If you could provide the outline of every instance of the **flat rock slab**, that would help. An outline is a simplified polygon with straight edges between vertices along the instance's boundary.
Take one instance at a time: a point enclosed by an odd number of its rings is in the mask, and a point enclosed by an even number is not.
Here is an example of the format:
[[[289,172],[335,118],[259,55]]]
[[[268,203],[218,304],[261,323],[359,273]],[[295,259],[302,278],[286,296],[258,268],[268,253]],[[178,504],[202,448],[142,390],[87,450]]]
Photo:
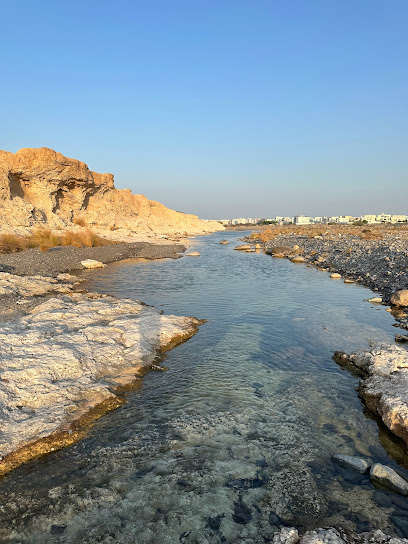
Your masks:
[[[372,463],[364,459],[357,457],[339,454],[334,454],[331,459],[337,464],[343,468],[347,469],[352,470],[361,474],[365,474],[369,472]]]
[[[251,246],[249,245],[239,245],[235,247],[234,250],[237,250],[246,251],[251,249]]]
[[[200,256],[200,253],[197,251],[191,251],[191,252],[184,254],[187,256],[192,257],[196,257]]]
[[[68,274],[61,274],[55,278],[39,276],[20,276],[4,272],[0,272],[0,296],[8,296],[12,295],[24,297],[31,296],[37,296],[44,295],[51,292],[66,293],[72,290],[73,286],[81,281],[77,278]]]
[[[370,476],[371,480],[391,490],[404,495],[408,495],[408,482],[397,473],[391,468],[382,464],[376,463],[371,468],[370,472]]]
[[[0,474],[17,465],[19,459],[10,455],[58,432],[67,431],[72,423],[77,421],[91,410],[115,397],[118,387],[133,383],[143,367],[153,362],[159,352],[166,350],[192,336],[201,322],[193,317],[164,316],[156,309],[131,300],[120,300],[105,295],[72,293],[58,298],[51,298],[33,308],[26,316],[9,322],[0,329],[0,457]],[[52,447],[45,446],[41,452],[50,451]]]

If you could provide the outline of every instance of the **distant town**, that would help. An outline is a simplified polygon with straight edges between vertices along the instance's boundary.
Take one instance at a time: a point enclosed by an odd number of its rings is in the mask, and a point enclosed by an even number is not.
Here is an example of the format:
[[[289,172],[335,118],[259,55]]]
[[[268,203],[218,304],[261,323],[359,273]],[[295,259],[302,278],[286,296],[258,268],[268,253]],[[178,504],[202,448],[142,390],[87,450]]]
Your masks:
[[[275,224],[281,225],[288,224],[306,225],[309,224],[347,224],[360,223],[365,224],[388,223],[408,223],[408,215],[395,215],[382,213],[378,215],[372,214],[368,214],[356,217],[357,216],[343,215],[345,216],[318,217],[304,216],[302,215],[289,217],[277,216],[273,218],[246,218],[224,219],[219,221],[225,226]]]

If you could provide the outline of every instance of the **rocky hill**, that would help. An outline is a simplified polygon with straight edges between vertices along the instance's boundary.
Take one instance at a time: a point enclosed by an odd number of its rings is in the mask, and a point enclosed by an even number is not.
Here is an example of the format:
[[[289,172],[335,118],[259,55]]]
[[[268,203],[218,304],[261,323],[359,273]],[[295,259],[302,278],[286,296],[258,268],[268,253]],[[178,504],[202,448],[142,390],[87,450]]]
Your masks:
[[[102,174],[91,171],[85,163],[65,156],[48,148],[24,148],[15,153],[0,151],[0,232],[11,232],[24,235],[31,227],[43,225],[52,228],[62,229],[85,224],[96,229],[113,233],[120,230],[136,233],[168,234],[172,235],[199,234],[224,229],[219,223],[200,220],[197,216],[189,215],[174,211],[157,202],[148,200],[145,196],[132,194],[130,190],[119,190],[114,187],[114,179],[112,174]]]

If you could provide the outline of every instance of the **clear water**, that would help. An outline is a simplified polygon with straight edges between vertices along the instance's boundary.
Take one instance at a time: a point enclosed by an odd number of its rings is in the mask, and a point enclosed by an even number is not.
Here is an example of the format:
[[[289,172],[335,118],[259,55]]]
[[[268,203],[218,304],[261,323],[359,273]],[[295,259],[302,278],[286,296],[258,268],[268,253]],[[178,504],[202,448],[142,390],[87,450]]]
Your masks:
[[[262,254],[233,252],[234,242],[245,233],[228,232],[198,239],[194,248],[200,250],[201,257],[156,261],[132,260],[113,264],[101,270],[83,272],[87,289],[144,301],[170,313],[209,319],[196,336],[167,354],[163,362],[169,371],[145,376],[142,388],[128,395],[126,405],[100,419],[87,438],[76,445],[21,467],[0,481],[0,538],[2,542],[57,543],[262,543],[270,541],[279,525],[294,525],[301,529],[329,525],[360,531],[379,528],[391,534],[403,534],[404,504],[391,503],[393,495],[373,489],[368,478],[337,470],[329,459],[334,452],[371,457],[406,473],[407,460],[404,446],[392,439],[381,424],[366,415],[355,389],[359,380],[337,366],[331,358],[335,349],[350,351],[366,346],[368,340],[394,341],[393,318],[380,306],[374,307],[364,300],[373,294],[359,286],[331,280],[327,273]],[[230,246],[219,245],[220,239],[229,237]]]

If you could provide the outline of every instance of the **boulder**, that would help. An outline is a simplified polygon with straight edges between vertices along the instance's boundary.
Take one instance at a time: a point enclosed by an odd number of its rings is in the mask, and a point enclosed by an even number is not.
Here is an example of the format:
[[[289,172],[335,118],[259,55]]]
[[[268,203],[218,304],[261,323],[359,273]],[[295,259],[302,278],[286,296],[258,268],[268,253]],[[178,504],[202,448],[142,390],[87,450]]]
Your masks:
[[[332,460],[337,464],[343,468],[352,470],[361,474],[365,474],[368,473],[372,464],[371,462],[361,458],[347,455],[337,454],[332,455]]]
[[[397,306],[408,306],[408,289],[405,289],[397,291],[391,295],[391,304]]]
[[[198,251],[191,251],[191,252],[184,254],[187,256],[193,257],[197,257],[201,255],[200,254]]]
[[[106,266],[106,265],[99,261],[91,259],[87,259],[83,261],[81,261],[81,265],[85,268],[90,269],[98,268],[102,268]]]
[[[367,300],[367,301],[373,304],[381,304],[383,301],[382,297],[373,297]]]
[[[246,244],[242,244],[235,247],[234,250],[245,251],[252,249],[250,245]]]
[[[377,483],[391,490],[404,495],[408,495],[408,482],[397,473],[391,468],[379,463],[375,463],[377,464],[372,465],[370,472],[370,477],[372,481]]]
[[[332,273],[330,276],[331,279],[341,279],[341,275],[337,273]]]
[[[301,256],[297,255],[299,256],[292,257],[290,260],[291,262],[296,263],[303,263],[305,262],[305,258]]]

